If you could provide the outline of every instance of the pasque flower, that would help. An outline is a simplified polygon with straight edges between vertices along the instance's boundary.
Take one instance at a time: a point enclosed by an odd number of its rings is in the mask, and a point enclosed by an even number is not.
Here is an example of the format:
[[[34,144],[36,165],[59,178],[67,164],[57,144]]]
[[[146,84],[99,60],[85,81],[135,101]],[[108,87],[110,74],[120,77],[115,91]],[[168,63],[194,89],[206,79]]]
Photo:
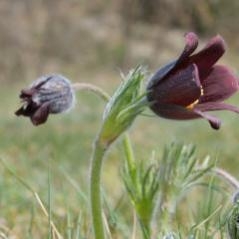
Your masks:
[[[197,53],[192,55],[198,44],[198,36],[194,33],[191,32],[186,34],[186,44],[184,49],[178,59],[173,61],[160,69],[153,75],[148,84],[147,89],[147,96],[151,109],[158,115],[165,118],[179,120],[183,120],[199,118],[204,118],[209,121],[212,128],[216,129],[220,129],[220,120],[213,116],[205,112],[209,111],[224,110],[230,110],[239,113],[239,108],[228,104],[224,103],[225,100],[239,90],[238,79],[228,67],[221,65],[214,65],[225,52],[225,44],[223,38],[218,35],[212,38],[204,48]]]
[[[52,74],[54,75],[49,75],[43,76],[34,81],[30,87],[22,90],[20,94],[20,97],[24,103],[22,107],[14,113],[18,116],[22,115],[23,116],[29,117],[34,125],[37,125],[45,123],[50,113],[51,114],[55,114],[60,113],[66,111],[72,107],[74,100],[74,92],[71,85],[69,80],[64,77],[60,75]]]

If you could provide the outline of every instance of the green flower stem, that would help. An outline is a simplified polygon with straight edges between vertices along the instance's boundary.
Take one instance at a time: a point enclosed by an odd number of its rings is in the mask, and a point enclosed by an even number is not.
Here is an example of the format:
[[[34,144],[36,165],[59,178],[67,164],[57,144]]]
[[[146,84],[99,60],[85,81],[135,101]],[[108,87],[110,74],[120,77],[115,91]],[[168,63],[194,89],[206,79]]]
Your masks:
[[[91,175],[90,182],[91,204],[91,209],[95,239],[104,239],[104,229],[102,217],[102,208],[100,187],[101,183],[101,172],[104,156],[107,149],[100,141],[98,137],[94,143],[93,158],[92,156]]]
[[[90,186],[91,200],[91,209],[95,239],[104,239],[104,228],[102,216],[102,212],[101,191],[101,174],[104,157],[106,152],[109,148],[111,144],[112,143],[102,142],[99,133],[99,135],[95,141],[92,159],[91,170]],[[124,150],[125,150],[127,156],[126,159],[132,173],[135,171],[134,158],[134,156],[130,141],[128,134],[125,134],[123,141]],[[149,237],[144,237],[147,238]]]
[[[102,142],[100,132],[95,141],[92,156],[91,172],[90,185],[91,205],[91,209],[92,217],[95,239],[104,239],[105,237],[102,215],[101,190],[100,192],[101,180],[101,174],[104,157],[106,152],[109,148],[112,143]],[[94,93],[102,99],[103,101],[108,102],[111,97],[100,88],[92,84],[84,83],[75,83],[71,86],[76,90],[85,90]],[[135,174],[135,166],[134,162],[135,160],[133,150],[131,145],[130,138],[126,132],[123,141],[123,145],[126,156],[126,161],[128,166],[131,173]]]
[[[96,139],[94,143],[94,146],[92,156],[91,168],[90,189],[91,210],[93,226],[94,231],[95,239],[104,239],[105,237],[103,221],[102,216],[101,190],[101,174],[103,161],[105,154],[106,151],[109,146],[108,147],[103,144],[100,139],[100,134],[99,134]],[[80,90],[89,91],[95,94],[100,97],[103,101],[108,102],[110,98],[111,97],[100,88],[92,84],[84,83],[75,83],[71,86],[76,90]]]
[[[92,92],[99,96],[99,97],[103,99],[103,101],[108,102],[108,101],[110,98],[110,96],[104,91],[99,87],[92,84],[86,83],[76,83],[72,84],[73,89],[78,90],[83,90]]]

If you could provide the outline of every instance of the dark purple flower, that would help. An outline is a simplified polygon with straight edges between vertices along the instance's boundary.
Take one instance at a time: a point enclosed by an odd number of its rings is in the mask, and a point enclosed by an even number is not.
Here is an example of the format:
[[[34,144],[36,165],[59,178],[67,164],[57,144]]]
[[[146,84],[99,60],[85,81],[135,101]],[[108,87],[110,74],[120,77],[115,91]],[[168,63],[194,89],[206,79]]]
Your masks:
[[[198,44],[198,37],[193,32],[186,34],[186,46],[178,59],[168,64],[157,71],[150,80],[147,87],[148,92],[147,97],[150,103],[150,108],[158,115],[165,118],[180,120],[194,119],[202,117],[209,121],[212,128],[216,129],[220,129],[220,120],[215,117],[204,112],[219,110],[228,110],[239,113],[239,108],[222,102],[239,90],[238,79],[228,67],[221,65],[215,65],[216,61],[225,53],[225,44],[223,38],[219,35],[212,38],[204,48],[197,53],[192,55]]]
[[[33,83],[30,87],[21,91],[20,97],[24,104],[24,105],[14,113],[18,116],[22,115],[30,118],[33,124],[37,125],[45,123],[47,119],[49,114],[55,114],[60,113],[66,111],[72,107],[74,100],[74,93],[69,80],[64,77],[60,75],[48,75],[39,78],[35,81]]]

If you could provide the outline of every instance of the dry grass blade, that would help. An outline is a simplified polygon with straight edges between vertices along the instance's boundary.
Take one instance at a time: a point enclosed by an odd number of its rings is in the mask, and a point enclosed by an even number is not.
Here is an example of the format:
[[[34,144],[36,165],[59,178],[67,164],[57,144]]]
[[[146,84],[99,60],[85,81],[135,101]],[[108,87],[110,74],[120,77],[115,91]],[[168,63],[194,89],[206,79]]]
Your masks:
[[[39,196],[36,192],[34,192],[34,196],[40,207],[47,218],[49,218],[49,215],[44,205]],[[63,239],[63,238],[57,229],[53,221],[51,219],[50,224],[51,225],[53,232],[57,237],[59,239]]]
[[[112,238],[109,226],[108,221],[106,217],[105,213],[103,213],[103,219],[105,226],[106,232],[108,236],[109,239],[113,239]]]
[[[0,160],[6,170],[16,179],[25,187],[32,193],[40,207],[45,216],[49,219],[49,215],[46,208],[45,207],[37,192],[27,183],[21,178],[7,165],[6,164],[2,158],[1,160]],[[63,239],[63,238],[52,220],[50,220],[50,224],[52,229],[53,237],[54,238],[59,239]]]

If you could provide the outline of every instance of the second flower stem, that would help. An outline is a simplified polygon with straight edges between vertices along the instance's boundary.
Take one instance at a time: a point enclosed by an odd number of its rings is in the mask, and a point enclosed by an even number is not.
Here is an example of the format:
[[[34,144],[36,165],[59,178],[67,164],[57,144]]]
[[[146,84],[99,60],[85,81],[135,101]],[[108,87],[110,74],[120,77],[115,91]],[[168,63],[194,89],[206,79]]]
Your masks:
[[[110,98],[110,96],[104,91],[99,87],[92,84],[86,83],[74,83],[73,85],[72,83],[73,90],[74,88],[77,92],[78,90],[81,91],[89,91],[94,93],[100,97],[103,101],[108,102],[108,101]]]

